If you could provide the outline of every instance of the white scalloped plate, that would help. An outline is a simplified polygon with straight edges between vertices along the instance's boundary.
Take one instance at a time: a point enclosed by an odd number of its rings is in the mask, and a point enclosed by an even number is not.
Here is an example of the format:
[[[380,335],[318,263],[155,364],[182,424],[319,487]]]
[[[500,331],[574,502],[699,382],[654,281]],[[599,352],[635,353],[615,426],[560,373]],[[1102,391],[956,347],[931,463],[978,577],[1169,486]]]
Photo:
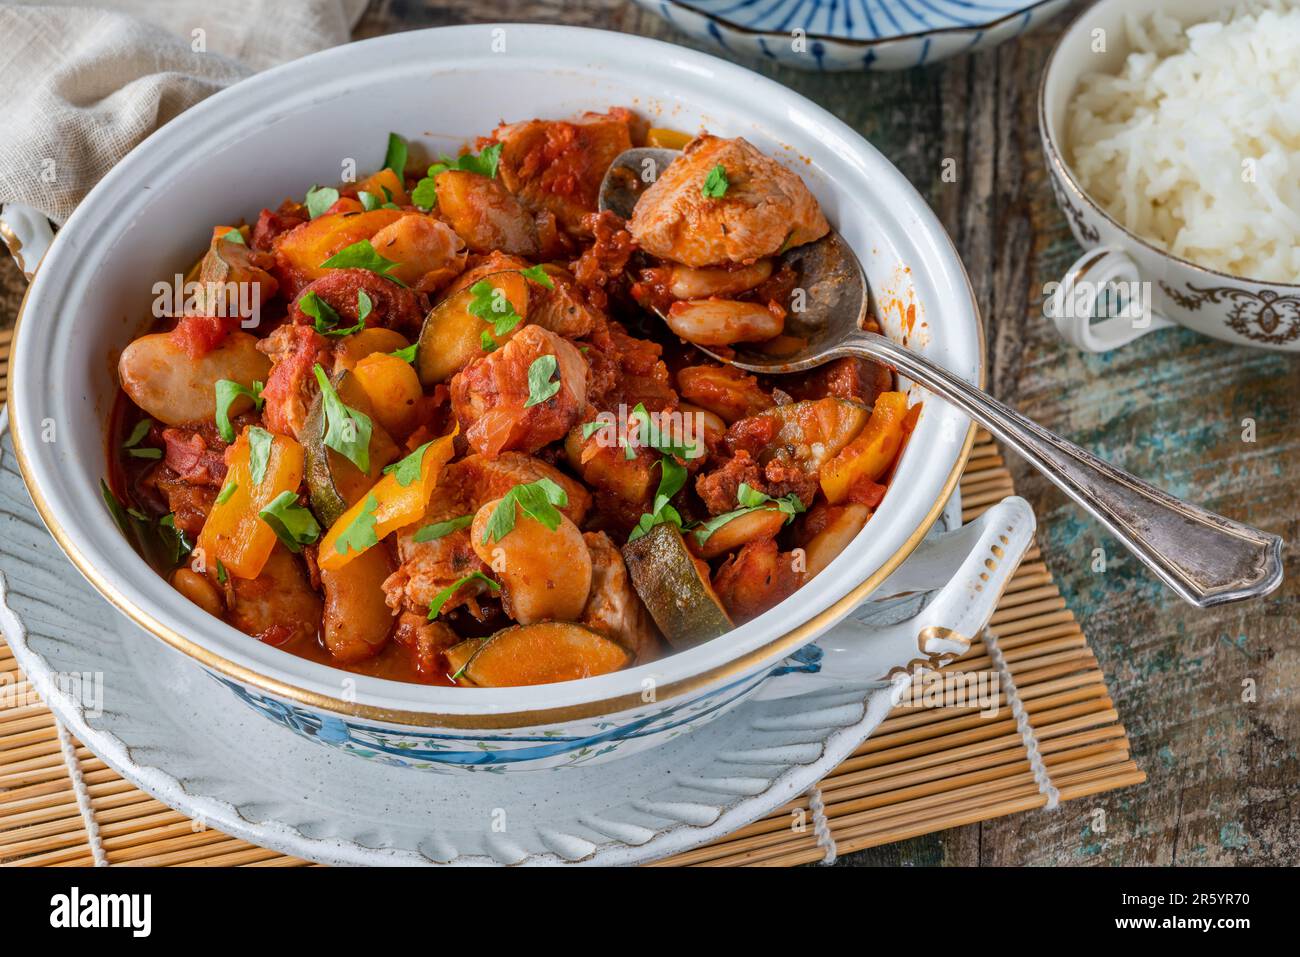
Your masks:
[[[0,626],[25,672],[54,711],[83,743],[129,781],[191,818],[258,845],[326,864],[632,864],[670,855],[727,834],[801,794],[849,755],[893,707],[907,680],[883,690],[849,685],[783,700],[754,702],[646,753],[604,765],[525,774],[429,775],[366,762],[304,740],[239,704],[200,668],[115,613],[61,554],[31,505],[5,433],[0,443]],[[57,677],[88,673],[102,675],[101,709],[92,693],[77,699]],[[959,506],[954,501],[944,517],[949,528]],[[0,410],[0,433],[8,416]]]

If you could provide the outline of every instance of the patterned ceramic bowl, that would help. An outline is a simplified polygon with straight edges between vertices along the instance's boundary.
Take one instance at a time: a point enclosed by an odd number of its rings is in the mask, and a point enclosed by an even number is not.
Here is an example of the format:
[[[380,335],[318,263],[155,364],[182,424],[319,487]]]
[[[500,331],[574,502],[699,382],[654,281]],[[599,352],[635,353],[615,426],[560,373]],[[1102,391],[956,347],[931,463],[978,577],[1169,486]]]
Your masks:
[[[1129,51],[1123,22],[1127,16],[1144,17],[1157,10],[1188,25],[1222,11],[1223,0],[1102,0],[1084,11],[1062,35],[1047,63],[1039,91],[1039,127],[1054,194],[1078,242],[1087,250],[1048,295],[1048,312],[1063,337],[1079,348],[1103,353],[1151,332],[1177,324],[1231,343],[1291,351],[1300,351],[1300,284],[1259,282],[1203,267],[1168,252],[1123,227],[1084,191],[1068,164],[1069,145],[1065,140],[1068,107],[1082,76],[1095,71],[1118,73]],[[1119,289],[1119,308],[1100,320],[1094,319],[1099,291]],[[1135,291],[1146,308],[1125,308],[1126,289]],[[1098,35],[1106,38],[1104,53],[1094,49]],[[1127,295],[1127,303],[1139,302]]]
[[[817,670],[837,681],[885,679],[889,671],[958,652],[991,611],[1003,572],[1033,521],[1023,505],[908,562],[955,489],[974,434],[968,419],[953,407],[929,396],[886,498],[867,528],[818,578],[781,605],[717,640],[644,666],[590,679],[527,688],[475,689],[429,687],[356,675],[290,655],[246,636],[189,603],[128,548],[101,502],[105,425],[115,391],[113,358],[148,320],[153,282],[183,268],[214,223],[238,214],[253,219],[263,203],[339,177],[339,161],[378,165],[390,129],[445,152],[504,118],[552,117],[624,103],[679,129],[742,136],[794,165],[864,262],[886,331],[970,381],[982,379],[982,336],[970,286],[954,248],[924,201],[889,162],[842,122],[784,87],[714,58],[647,39],[596,31],[531,25],[487,25],[405,33],[332,49],[251,78],[201,103],[150,137],[102,181],[63,227],[41,263],[20,315],[11,365],[11,422],[18,462],[38,510],[66,554],[97,589],[144,629],[197,661],[245,703],[318,742],[398,765],[443,768],[543,767],[628,753],[710,719],[761,687]],[[819,650],[807,648],[870,596],[945,587],[916,621],[886,633],[851,627]]]
[[[1063,9],[1070,0],[983,0],[845,0],[841,4],[795,0],[635,0],[692,38],[713,44],[729,54],[771,60],[793,68],[810,71],[854,71],[906,69],[996,45],[1035,28]]]

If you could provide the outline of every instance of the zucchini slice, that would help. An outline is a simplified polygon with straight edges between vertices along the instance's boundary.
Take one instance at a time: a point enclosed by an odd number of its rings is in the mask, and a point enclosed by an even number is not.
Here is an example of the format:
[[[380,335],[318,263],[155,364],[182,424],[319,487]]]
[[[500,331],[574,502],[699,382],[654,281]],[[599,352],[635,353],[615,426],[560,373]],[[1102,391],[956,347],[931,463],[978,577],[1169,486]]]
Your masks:
[[[484,639],[473,639],[457,644],[446,652],[451,676],[461,671],[460,677],[479,687],[504,687],[542,684],[579,679],[616,671],[630,663],[632,656],[617,642],[583,625],[570,622],[546,621],[503,629]]]
[[[647,534],[625,545],[623,555],[634,587],[667,640],[676,648],[688,648],[717,637],[735,627],[709,581],[707,566],[692,556],[677,528],[669,523],[656,526]]]
[[[400,451],[394,441],[375,419],[369,398],[352,372],[344,370],[334,376],[332,382],[341,400],[347,405],[369,416],[373,425],[370,446],[370,471],[364,474],[348,459],[324,444],[327,426],[323,401],[319,393],[314,399],[300,439],[305,449],[305,473],[312,509],[322,527],[329,528],[379,480],[383,468],[398,458]]]
[[[483,346],[483,333],[488,332],[499,348],[522,322],[507,333],[495,335],[490,324],[469,309],[476,299],[476,283],[453,294],[436,305],[426,317],[419,336],[415,367],[423,386],[430,387],[448,379],[471,362],[487,354]],[[489,283],[508,302],[518,316],[526,318],[529,302],[528,282],[518,270],[492,273],[479,281]]]

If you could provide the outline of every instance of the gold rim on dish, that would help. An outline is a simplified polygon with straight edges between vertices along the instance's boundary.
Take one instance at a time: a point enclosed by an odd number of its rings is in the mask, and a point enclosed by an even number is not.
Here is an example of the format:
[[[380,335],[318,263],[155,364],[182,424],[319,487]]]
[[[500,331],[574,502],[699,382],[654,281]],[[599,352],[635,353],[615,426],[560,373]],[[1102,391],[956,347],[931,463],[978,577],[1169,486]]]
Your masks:
[[[53,510],[34,481],[13,411],[19,333],[31,288],[30,284],[22,299],[14,327],[9,366],[10,429],[19,470],[38,513],[65,555],[104,598],[141,628],[210,669],[243,684],[310,708],[392,724],[465,730],[501,730],[544,725],[608,715],[645,705],[640,690],[604,699],[551,708],[483,714],[444,714],[388,708],[348,701],[271,678],[221,656],[166,625],[122,595],[81,552],[63,526],[53,517]],[[933,506],[910,536],[873,574],[815,616],[761,646],[723,664],[662,686],[659,692],[664,702],[742,673],[761,664],[767,657],[791,653],[853,610],[912,553],[939,517],[956,487],[973,447],[977,425],[970,423],[960,453]],[[966,286],[976,324],[978,385],[985,387],[985,337],[979,310],[966,268],[948,240]],[[50,249],[62,239],[60,231]]]

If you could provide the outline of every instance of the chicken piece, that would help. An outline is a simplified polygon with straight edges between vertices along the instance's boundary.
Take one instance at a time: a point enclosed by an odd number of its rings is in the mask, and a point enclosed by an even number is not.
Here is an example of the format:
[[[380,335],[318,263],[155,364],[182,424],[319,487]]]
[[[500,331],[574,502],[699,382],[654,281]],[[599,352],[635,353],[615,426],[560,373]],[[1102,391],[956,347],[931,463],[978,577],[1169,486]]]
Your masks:
[[[547,272],[553,288],[549,289],[537,283],[530,287],[530,300],[528,312],[528,321],[565,338],[578,338],[589,334],[598,323],[604,320],[603,311],[590,303],[576,283],[572,274],[560,267],[548,267]]]
[[[499,126],[492,136],[502,145],[498,171],[503,184],[532,212],[552,212],[563,230],[574,236],[590,236],[590,226],[583,221],[586,214],[596,212],[600,184],[613,159],[632,146],[630,127],[633,117],[630,110],[615,108],[604,114],[588,112],[572,121],[531,120]]]
[[[289,308],[288,317],[292,323],[313,326],[316,320],[302,311],[299,304],[311,292],[337,313],[339,318],[338,328],[350,328],[357,323],[359,316],[360,293],[364,292],[371,302],[371,309],[366,319],[367,328],[381,327],[411,333],[418,331],[425,315],[419,299],[411,289],[401,287],[371,271],[362,269],[335,269],[308,284]]]
[[[262,392],[264,401],[263,420],[271,431],[297,438],[305,425],[312,401],[318,389],[312,368],[318,362],[326,369],[330,368],[331,345],[310,326],[286,324],[258,343],[257,348],[271,358],[272,368]]]
[[[484,253],[499,250],[507,254],[532,257],[538,253],[539,247],[536,224],[517,199],[497,180],[478,173],[462,170],[448,170],[439,174],[436,179],[439,213],[473,253]]]
[[[765,391],[754,376],[732,366],[708,365],[684,367],[677,372],[677,381],[681,398],[716,414],[729,424],[771,408],[775,403],[770,393]]]
[[[459,642],[460,638],[451,627],[440,621],[428,621],[424,615],[411,612],[403,612],[399,619],[393,635],[393,640],[409,650],[413,669],[419,677],[428,681],[444,673],[442,656],[446,649]]]
[[[713,586],[735,624],[739,625],[774,607],[797,590],[803,583],[804,576],[793,552],[780,552],[774,539],[769,538],[747,544],[726,560],[713,577]]]
[[[314,639],[321,626],[323,608],[321,599],[312,588],[302,564],[283,544],[277,544],[257,578],[243,579],[230,575],[224,584],[228,623],[268,644],[279,646],[295,640]],[[212,567],[208,571],[210,579],[215,580],[216,570]]]
[[[508,451],[493,459],[474,454],[444,467],[438,485],[421,520],[396,532],[399,567],[382,585],[390,608],[426,612],[433,598],[456,581],[476,571],[487,574],[490,570],[476,555],[468,527],[430,541],[415,542],[416,532],[429,525],[474,514],[488,501],[502,497],[514,486],[548,478],[565,489],[569,503],[560,509],[573,522],[580,525],[591,505],[591,495],[578,483],[541,459]],[[457,590],[444,607],[444,613],[464,604],[477,611],[476,601],[489,587],[478,579]]]
[[[536,325],[528,325],[517,331],[503,347],[475,361],[455,375],[451,383],[451,403],[469,444],[478,452],[491,456],[513,449],[531,453],[565,436],[585,409],[587,397],[588,365],[581,352],[566,340]],[[537,402],[540,392],[534,391],[550,383],[559,387],[547,398]]]
[[[641,249],[657,257],[697,268],[728,263],[751,263],[787,248],[820,239],[830,228],[815,199],[797,174],[760,152],[743,138],[725,139],[705,134],[695,139],[640,198],[627,227]],[[728,185],[723,196],[704,195],[705,178],[719,165],[725,170]]]
[[[405,283],[417,292],[432,292],[447,284],[464,270],[467,256],[462,238],[447,224],[430,216],[410,214],[378,230],[369,240],[378,254],[397,263],[387,274]],[[411,329],[418,329],[418,321]]]
[[[632,585],[620,551],[605,532],[589,532],[582,535],[590,554],[592,570],[590,593],[580,618],[581,622],[624,645],[633,655],[633,664],[642,663],[657,657],[660,641],[652,619]]]

